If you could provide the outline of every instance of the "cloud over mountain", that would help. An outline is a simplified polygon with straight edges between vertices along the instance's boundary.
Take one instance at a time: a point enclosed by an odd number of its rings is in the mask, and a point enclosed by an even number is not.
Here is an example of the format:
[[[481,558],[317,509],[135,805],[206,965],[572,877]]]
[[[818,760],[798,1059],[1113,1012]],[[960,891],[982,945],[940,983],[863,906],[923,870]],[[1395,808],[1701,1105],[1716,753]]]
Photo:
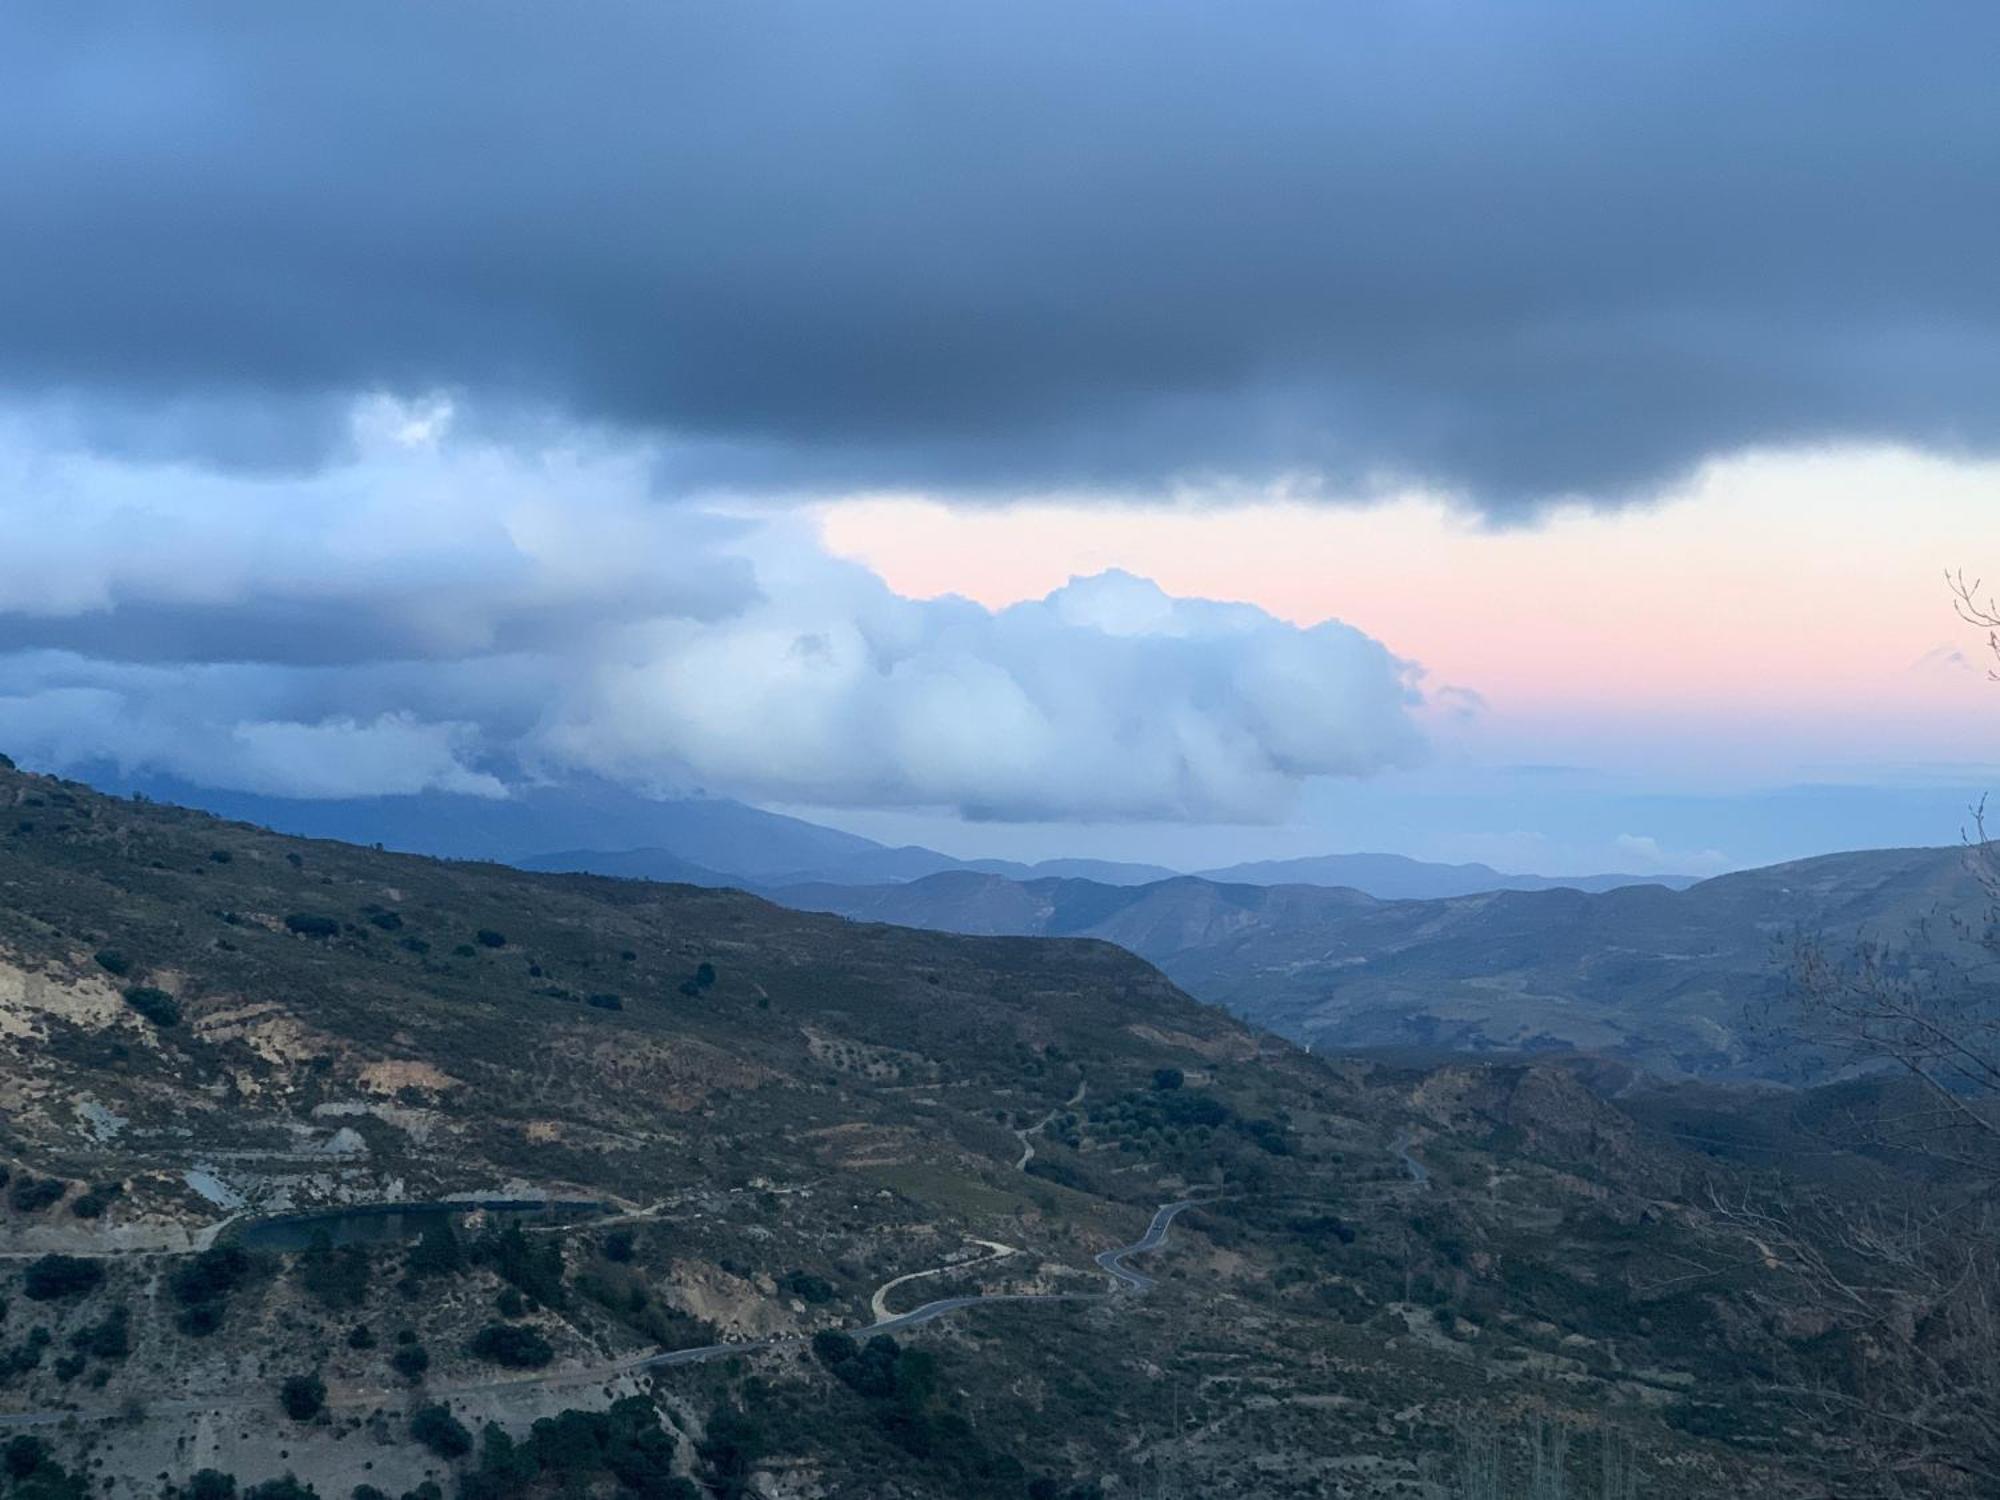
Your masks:
[[[450,411],[377,399],[359,407],[339,458],[308,478],[279,478],[105,455],[41,441],[28,423],[0,423],[0,528],[22,541],[0,553],[0,743],[35,764],[76,767],[102,761],[260,792],[326,797],[441,789],[501,795],[508,780],[592,771],[634,785],[852,804],[951,807],[980,818],[1255,819],[1279,816],[1304,777],[1366,774],[1419,756],[1417,670],[1365,635],[1335,621],[1302,630],[1253,607],[1172,598],[1141,578],[1106,573],[998,613],[960,599],[903,599],[863,568],[829,557],[798,519],[745,520],[658,498],[645,446],[581,435],[537,453],[450,432]]]

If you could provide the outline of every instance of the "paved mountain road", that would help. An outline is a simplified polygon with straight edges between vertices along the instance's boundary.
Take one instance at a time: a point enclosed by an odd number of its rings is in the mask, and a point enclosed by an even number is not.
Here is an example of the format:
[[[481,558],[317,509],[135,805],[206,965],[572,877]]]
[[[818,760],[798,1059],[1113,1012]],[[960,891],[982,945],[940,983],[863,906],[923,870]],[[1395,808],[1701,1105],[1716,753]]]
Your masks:
[[[1182,1200],[1160,1206],[1144,1234],[1131,1244],[1100,1253],[1095,1262],[1114,1279],[1111,1291],[1094,1293],[1009,1293],[957,1296],[933,1300],[905,1313],[884,1317],[851,1332],[861,1336],[890,1334],[927,1324],[947,1315],[985,1304],[1111,1303],[1152,1290],[1157,1281],[1124,1265],[1125,1257],[1153,1253],[1164,1245],[1174,1219],[1198,1200]],[[430,1388],[432,1398],[541,1386],[594,1384],[647,1370],[699,1363],[809,1343],[809,1336],[792,1335],[775,1338],[724,1343],[625,1358],[597,1365],[505,1379]],[[57,1409],[0,1414],[0,1430],[56,1425],[67,1421],[90,1422],[130,1419],[132,1411],[124,1406]],[[251,1396],[150,1402],[145,1409],[147,1415],[192,1415],[207,1411],[263,1409],[271,1405],[271,1392],[262,1389]],[[403,1394],[373,1387],[330,1391],[327,1404],[331,1408],[370,1408]]]

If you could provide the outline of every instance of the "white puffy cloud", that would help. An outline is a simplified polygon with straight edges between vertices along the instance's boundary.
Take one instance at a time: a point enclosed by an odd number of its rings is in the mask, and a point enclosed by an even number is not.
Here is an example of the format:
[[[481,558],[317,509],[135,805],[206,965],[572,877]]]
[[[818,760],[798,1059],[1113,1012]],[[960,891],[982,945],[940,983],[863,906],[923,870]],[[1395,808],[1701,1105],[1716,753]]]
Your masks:
[[[433,789],[503,795],[508,781],[588,772],[657,790],[702,789],[823,805],[945,807],[976,818],[1261,820],[1279,816],[1306,777],[1364,775],[1420,756],[1418,671],[1359,631],[1335,621],[1301,629],[1248,605],[1173,598],[1142,578],[1107,572],[997,612],[958,598],[904,599],[864,568],[831,558],[800,520],[735,518],[654,494],[655,455],[642,445],[563,435],[533,451],[454,436],[448,407],[371,401],[356,411],[346,458],[307,476],[215,471],[58,445],[0,417],[0,526],[21,542],[0,552],[0,744],[33,765],[165,772],[207,784],[318,798]]]

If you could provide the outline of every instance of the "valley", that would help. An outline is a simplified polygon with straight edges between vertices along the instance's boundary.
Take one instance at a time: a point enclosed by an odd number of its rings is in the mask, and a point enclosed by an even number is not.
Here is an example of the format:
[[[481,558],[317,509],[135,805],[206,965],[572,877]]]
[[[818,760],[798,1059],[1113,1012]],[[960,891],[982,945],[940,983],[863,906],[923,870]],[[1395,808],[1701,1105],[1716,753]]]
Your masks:
[[[955,935],[790,911],[740,892],[446,862],[291,837],[48,778],[0,770],[0,1166],[8,1173],[0,1208],[0,1405],[46,1484],[135,1500],[209,1470],[249,1487],[296,1481],[325,1497],[523,1494],[613,1482],[641,1494],[818,1497],[1143,1495],[1167,1483],[1226,1497],[1452,1495],[1468,1444],[1524,1467],[1543,1431],[1568,1433],[1581,1477],[1600,1453],[1676,1495],[1808,1494],[1843,1442],[1781,1391],[1834,1370],[1820,1345],[1769,1320],[1791,1272],[1757,1253],[1714,1196],[1764,1192],[1755,1131],[1787,1129],[1788,1104],[1623,1090],[1565,1059],[1407,1063],[1316,1055],[1190,997],[1126,948],[1094,938]],[[1824,1180],[1845,1194],[1890,1192],[1891,1167],[1857,1154]],[[345,1208],[424,1222],[361,1234],[310,1215]],[[1705,1136],[1735,1130],[1742,1151],[1683,1145],[1697,1116]],[[1310,900],[1397,916],[1356,893],[1318,892]],[[425,1220],[423,1205],[484,1203]]]

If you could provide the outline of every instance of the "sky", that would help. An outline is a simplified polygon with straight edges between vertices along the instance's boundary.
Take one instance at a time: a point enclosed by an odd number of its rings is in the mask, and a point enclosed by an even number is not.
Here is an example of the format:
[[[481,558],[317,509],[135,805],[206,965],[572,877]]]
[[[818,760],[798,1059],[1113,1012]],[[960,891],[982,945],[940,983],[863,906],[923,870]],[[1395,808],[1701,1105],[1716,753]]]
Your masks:
[[[1953,617],[1944,571],[2000,572],[1999,98],[1989,80],[2000,14],[1965,5],[1376,3],[656,6],[361,3],[331,10],[225,4],[15,7],[0,28],[0,747],[27,764],[306,797],[438,792],[499,799],[525,783],[601,776],[657,795],[726,794],[958,853],[1115,855],[1183,866],[1365,847],[1547,872],[1713,870],[1864,844],[1950,841],[2000,765],[1983,638]]]

